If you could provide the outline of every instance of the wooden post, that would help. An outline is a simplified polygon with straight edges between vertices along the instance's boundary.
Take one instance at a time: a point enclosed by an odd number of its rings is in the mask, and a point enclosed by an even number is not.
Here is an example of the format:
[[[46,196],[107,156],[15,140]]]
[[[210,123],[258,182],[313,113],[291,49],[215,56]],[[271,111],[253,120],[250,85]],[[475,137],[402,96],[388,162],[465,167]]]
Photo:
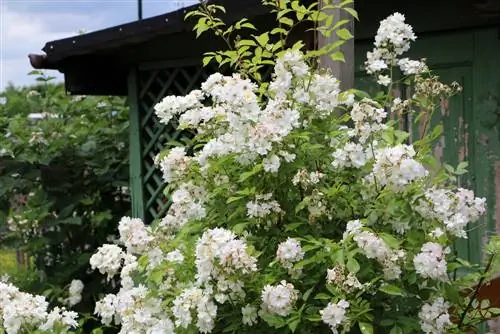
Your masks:
[[[139,100],[138,81],[138,72],[136,68],[132,68],[129,74],[128,81],[128,92],[129,112],[130,150],[130,158],[129,162],[130,166],[130,184],[132,208],[132,217],[145,219],[144,201],[142,171],[142,150],[141,129]]]
[[[341,82],[341,88],[345,90],[346,89],[353,88],[354,84],[354,37],[341,46],[340,51],[342,51],[346,60],[345,62],[339,61],[333,61],[328,55],[320,57],[320,68],[329,68],[335,77],[337,77]],[[347,13],[347,12],[340,9],[323,9],[327,14],[334,16],[334,23],[340,20],[348,19],[350,22],[342,28],[347,28],[354,36],[354,18]],[[329,37],[325,37],[318,33],[318,48],[334,43],[340,39],[334,32]],[[331,2],[333,0],[319,0],[319,4],[320,10],[327,3]]]

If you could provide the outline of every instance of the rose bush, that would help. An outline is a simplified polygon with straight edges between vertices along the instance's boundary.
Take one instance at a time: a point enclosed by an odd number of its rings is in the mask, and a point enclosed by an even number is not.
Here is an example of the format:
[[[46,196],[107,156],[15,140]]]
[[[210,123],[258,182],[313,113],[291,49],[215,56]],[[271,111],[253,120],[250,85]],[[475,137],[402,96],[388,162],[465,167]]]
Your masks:
[[[91,266],[109,279],[120,275],[120,290],[97,301],[95,311],[104,324],[120,324],[122,333],[324,333],[461,333],[500,312],[485,302],[480,303],[467,291],[492,276],[498,268],[499,239],[494,237],[485,248],[486,266],[472,265],[452,252],[455,239],[467,237],[467,225],[478,220],[485,211],[485,200],[456,185],[457,177],[465,172],[465,165],[441,167],[432,155],[432,143],[443,131],[439,126],[431,130],[429,118],[418,115],[432,114],[442,100],[449,98],[460,90],[457,84],[445,85],[430,71],[425,62],[402,57],[416,36],[398,12],[381,21],[373,51],[367,54],[366,70],[381,87],[377,97],[355,90],[341,91],[339,82],[330,72],[317,69],[317,57],[327,55],[339,60],[343,57],[336,48],[352,36],[314,4],[307,8],[296,1],[262,1],[276,13],[279,27],[249,39],[235,38],[233,32],[255,29],[246,19],[227,27],[216,15],[223,7],[206,4],[188,16],[198,16],[197,33],[212,29],[228,43],[228,49],[208,54],[204,61],[233,65],[236,73],[230,76],[215,72],[200,87],[185,96],[167,96],[155,108],[161,122],[191,130],[195,134],[188,145],[167,150],[157,157],[172,203],[166,216],[147,227],[139,218],[123,217],[119,223],[120,241],[101,246],[90,259]],[[313,51],[301,51],[301,42],[289,47],[288,35],[294,26],[303,21],[313,22],[321,34],[337,33],[340,43]],[[423,122],[423,137],[415,139],[398,127],[398,119],[414,113],[417,122]],[[412,96],[405,100],[394,98],[391,88],[402,81],[414,87]],[[272,80],[262,80],[264,67],[273,66]],[[326,6],[357,14],[344,3]],[[402,71],[402,79],[395,80],[395,71]]]
[[[186,96],[166,96],[155,108],[161,122],[192,130],[195,134],[189,146],[171,148],[157,157],[172,203],[167,215],[150,227],[137,219],[125,217],[119,223],[121,245],[103,245],[91,259],[92,266],[110,277],[120,273],[121,290],[98,301],[95,312],[107,323],[121,324],[121,333],[223,332],[252,333],[375,333],[461,333],[499,312],[462,291],[491,276],[498,266],[496,237],[486,246],[487,267],[474,266],[452,253],[454,240],[467,237],[467,226],[486,212],[485,199],[475,197],[472,191],[456,187],[457,176],[464,173],[466,165],[441,167],[432,155],[432,142],[441,135],[441,127],[430,128],[430,118],[417,115],[432,114],[441,101],[461,91],[457,84],[443,85],[423,61],[402,57],[417,36],[398,12],[381,21],[372,52],[367,53],[366,70],[382,88],[376,98],[355,90],[341,91],[339,82],[330,72],[316,69],[318,55],[341,58],[334,47],[302,52],[300,42],[288,49],[286,39],[295,19],[326,23],[317,29],[326,35],[338,28],[326,14],[295,2],[266,3],[276,12],[280,28],[274,30],[277,42],[270,41],[268,33],[236,41],[232,49],[208,54],[205,62],[231,63],[237,71],[231,77],[216,73]],[[204,5],[190,16],[198,16],[197,33],[213,29],[229,43],[232,31],[255,28],[245,19],[228,28],[215,14],[223,8]],[[396,120],[413,113],[426,130],[421,138],[411,138]],[[405,100],[392,96],[392,86],[402,82],[414,87],[412,96]],[[275,68],[270,82],[261,81],[261,69],[268,64]],[[344,4],[330,6],[356,14]],[[339,29],[336,34],[345,40],[351,37]],[[402,79],[395,80],[395,71],[401,71]]]

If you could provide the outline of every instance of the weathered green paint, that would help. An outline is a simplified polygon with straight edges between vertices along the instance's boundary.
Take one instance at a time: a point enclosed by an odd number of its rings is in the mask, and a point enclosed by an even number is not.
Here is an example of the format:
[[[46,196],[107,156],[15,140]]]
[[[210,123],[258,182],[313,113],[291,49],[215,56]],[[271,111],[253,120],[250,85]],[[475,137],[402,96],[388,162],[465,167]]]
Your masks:
[[[478,29],[458,33],[429,36],[416,43],[410,55],[415,58],[428,56],[431,66],[444,82],[458,81],[465,90],[445,103],[434,121],[443,122],[444,134],[434,153],[443,161],[455,165],[463,160],[469,162],[469,172],[459,181],[459,185],[473,189],[477,195],[486,197],[489,209],[486,216],[480,221],[471,225],[468,234],[468,239],[459,241],[456,246],[459,254],[475,263],[482,262],[482,247],[490,234],[495,233],[495,226],[500,223],[499,216],[494,214],[499,210],[497,193],[500,188],[500,184],[495,184],[495,168],[499,160],[499,151],[498,122],[488,123],[483,120],[496,116],[499,109],[491,106],[493,96],[500,97],[498,62],[500,55],[498,44],[497,29]]]
[[[433,124],[442,123],[445,132],[435,147],[434,152],[441,162],[456,165],[462,161],[467,161],[469,165],[469,173],[459,180],[459,186],[471,188],[480,196],[486,196],[490,207],[486,218],[482,221],[473,225],[468,233],[468,239],[459,241],[456,246],[459,255],[477,263],[481,261],[481,249],[487,235],[493,231],[492,227],[495,223],[492,215],[496,201],[494,182],[487,183],[487,179],[494,180],[494,166],[498,159],[491,154],[498,148],[498,138],[491,133],[485,136],[484,128],[478,120],[484,113],[479,113],[480,101],[484,101],[485,97],[478,97],[477,93],[483,90],[489,91],[497,89],[496,97],[500,95],[498,89],[493,86],[484,87],[484,82],[498,81],[498,72],[491,68],[485,72],[484,65],[500,59],[497,54],[489,52],[490,44],[498,45],[498,39],[493,35],[494,30],[473,30],[464,32],[443,34],[426,35],[415,42],[408,56],[415,59],[427,58],[430,66],[441,78],[442,82],[449,83],[456,80],[464,88],[463,92],[444,102],[436,112],[432,121]],[[358,73],[357,80],[357,87],[374,91],[371,87],[366,76],[362,74],[361,68],[367,51],[372,48],[369,44],[357,44],[356,49],[356,56]],[[484,152],[485,147],[479,147],[481,142],[485,143],[487,137],[488,145],[493,147]],[[407,90],[396,92],[405,97]],[[413,127],[416,136],[421,129]],[[483,87],[478,90],[478,85]]]
[[[458,32],[426,35],[415,42],[408,56],[415,59],[426,57],[430,66],[440,77],[442,82],[449,83],[456,80],[464,88],[463,92],[444,102],[432,121],[433,125],[442,122],[445,132],[433,151],[440,161],[455,165],[462,161],[469,162],[469,173],[459,180],[459,185],[475,190],[476,195],[487,198],[488,209],[484,218],[470,226],[468,233],[468,239],[460,240],[455,247],[460,256],[476,263],[482,262],[482,247],[490,235],[500,232],[500,44],[498,29],[488,28]],[[374,91],[360,69],[370,45],[358,43],[356,47],[356,64],[359,71],[356,82],[357,87]],[[481,328],[481,332],[485,333],[485,328]],[[398,92],[403,95],[406,91]],[[411,129],[418,132],[418,128]]]
[[[141,131],[139,109],[139,103],[138,99],[139,93],[137,85],[138,81],[136,69],[131,69],[128,80],[128,97],[129,101],[130,141],[129,145],[130,149],[130,183],[132,207],[132,216],[139,218],[144,219],[144,201],[142,175],[142,164],[141,141],[140,135]]]
[[[428,35],[420,39],[413,45],[409,56],[413,58],[427,58],[431,68],[438,74],[444,83],[459,82],[465,90],[443,104],[433,119],[433,124],[442,123],[444,128],[443,136],[436,145],[434,153],[443,162],[455,165],[462,161],[469,161],[469,174],[459,180],[459,185],[473,189],[480,196],[486,196],[490,207],[485,218],[471,227],[467,239],[459,241],[456,246],[459,255],[476,263],[481,261],[481,249],[488,235],[499,230],[500,218],[500,208],[497,203],[500,192],[500,162],[498,157],[500,147],[498,132],[500,124],[499,116],[500,104],[500,81],[498,67],[500,52],[496,28],[455,33]],[[371,46],[364,44],[357,44],[357,69],[362,66],[366,52]],[[359,71],[357,78],[357,87],[370,90],[366,77]],[[418,132],[418,127],[412,130]],[[405,92],[399,92],[402,96]]]
[[[477,172],[475,176],[475,189],[478,195],[486,197],[488,208],[486,217],[477,224],[485,231],[482,237],[482,242],[486,241],[488,235],[500,233],[500,69],[500,43],[498,29],[476,31],[474,38],[474,49],[475,57],[473,77],[474,133],[474,168]],[[491,332],[500,333],[500,321],[494,321],[489,324]]]

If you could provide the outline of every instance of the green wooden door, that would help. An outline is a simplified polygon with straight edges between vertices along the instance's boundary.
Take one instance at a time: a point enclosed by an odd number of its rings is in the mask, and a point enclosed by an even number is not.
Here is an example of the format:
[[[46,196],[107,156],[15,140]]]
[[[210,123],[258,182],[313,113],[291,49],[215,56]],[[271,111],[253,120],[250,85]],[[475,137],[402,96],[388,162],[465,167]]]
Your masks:
[[[471,226],[468,233],[468,239],[460,240],[455,247],[460,256],[476,263],[481,261],[481,247],[488,235],[495,232],[495,221],[500,223],[500,206],[496,204],[500,196],[500,179],[499,140],[500,98],[500,44],[493,30],[486,29],[456,33],[425,35],[415,42],[408,56],[414,59],[426,58],[429,65],[445,84],[456,81],[464,88],[463,92],[444,102],[434,116],[432,124],[442,123],[445,132],[436,145],[434,152],[441,162],[456,165],[463,160],[469,163],[469,173],[459,179],[459,185],[475,190],[476,195],[487,197],[489,210],[485,218]],[[356,48],[357,88],[374,90],[361,69],[366,53],[372,46],[368,43],[357,43]],[[419,127],[412,127],[411,131],[418,135]],[[406,90],[401,89],[400,94],[404,96]]]

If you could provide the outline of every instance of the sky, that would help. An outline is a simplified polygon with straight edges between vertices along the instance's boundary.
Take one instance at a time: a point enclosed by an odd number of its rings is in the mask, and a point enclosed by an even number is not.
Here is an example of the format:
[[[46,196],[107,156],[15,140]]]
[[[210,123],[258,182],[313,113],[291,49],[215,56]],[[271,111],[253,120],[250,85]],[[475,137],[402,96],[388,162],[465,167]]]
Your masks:
[[[0,92],[10,81],[16,86],[28,85],[35,82],[33,76],[27,75],[32,69],[27,56],[31,53],[44,54],[41,50],[46,42],[76,35],[82,30],[89,32],[137,20],[137,0],[0,0]],[[165,13],[198,2],[194,0],[143,0],[143,17],[145,18]],[[47,73],[62,81],[62,75],[56,71],[48,71]]]

